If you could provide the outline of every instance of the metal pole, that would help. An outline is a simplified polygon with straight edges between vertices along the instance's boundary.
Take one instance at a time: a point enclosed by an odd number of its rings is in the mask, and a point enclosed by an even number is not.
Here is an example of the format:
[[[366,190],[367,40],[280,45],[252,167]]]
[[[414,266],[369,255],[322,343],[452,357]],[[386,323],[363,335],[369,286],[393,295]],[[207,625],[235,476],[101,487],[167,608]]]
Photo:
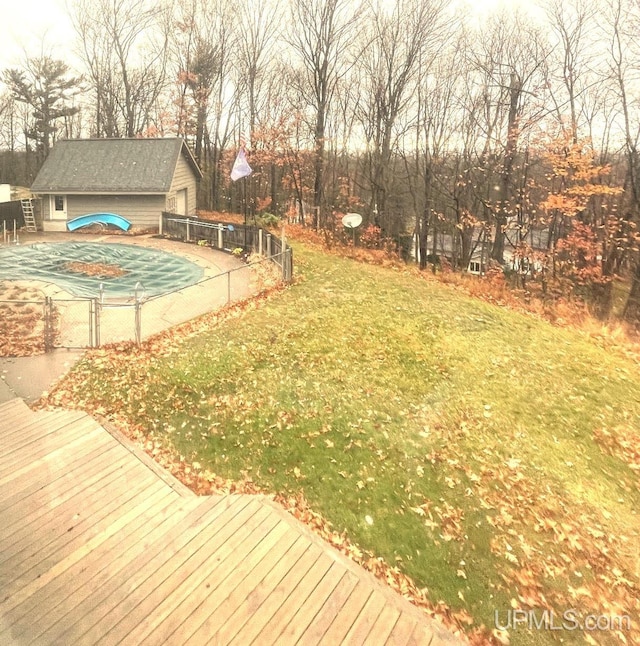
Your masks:
[[[52,332],[52,302],[51,297],[45,295],[44,308],[44,327],[43,325],[45,353],[51,350],[53,345]]]
[[[243,179],[243,201],[244,223],[244,250],[246,250],[247,244],[247,188],[246,183],[247,179],[246,175]]]
[[[136,300],[135,305],[135,336],[136,344],[140,346],[141,340],[141,304],[139,300]]]
[[[230,278],[231,274],[231,271],[227,271],[227,304],[230,304],[231,300],[231,282]]]
[[[96,343],[95,347],[100,347],[100,322],[102,307],[101,302],[94,298],[95,302],[95,343]]]
[[[89,331],[89,346],[93,348],[94,346],[94,331],[93,327],[94,305],[94,300],[92,297],[89,301],[89,313],[88,311],[89,317],[88,323]]]

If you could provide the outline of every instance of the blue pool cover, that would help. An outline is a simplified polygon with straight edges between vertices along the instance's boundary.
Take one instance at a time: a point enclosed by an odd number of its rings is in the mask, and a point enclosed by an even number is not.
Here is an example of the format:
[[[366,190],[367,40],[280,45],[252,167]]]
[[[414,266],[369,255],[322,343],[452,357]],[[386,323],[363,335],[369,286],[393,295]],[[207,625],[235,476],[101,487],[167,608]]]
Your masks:
[[[99,295],[99,285],[103,284],[105,297],[133,297],[138,281],[143,285],[146,297],[174,291],[198,282],[203,277],[203,270],[195,264],[185,259],[163,251],[140,246],[113,243],[64,242],[60,243],[40,243],[31,245],[0,247],[0,280],[38,280],[53,283],[76,296],[93,297]],[[69,262],[99,263],[118,267],[127,274],[118,277],[102,278],[71,271],[65,267]]]

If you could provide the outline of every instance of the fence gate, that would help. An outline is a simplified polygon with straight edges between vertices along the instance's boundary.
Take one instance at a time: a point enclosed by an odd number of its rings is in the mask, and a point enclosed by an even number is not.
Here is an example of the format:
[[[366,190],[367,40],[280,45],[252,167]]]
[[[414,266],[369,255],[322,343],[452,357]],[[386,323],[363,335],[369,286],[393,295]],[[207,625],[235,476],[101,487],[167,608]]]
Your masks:
[[[47,297],[45,309],[45,343],[48,348],[75,348],[96,347],[98,343],[98,316],[97,299],[93,298],[81,299],[61,299]]]

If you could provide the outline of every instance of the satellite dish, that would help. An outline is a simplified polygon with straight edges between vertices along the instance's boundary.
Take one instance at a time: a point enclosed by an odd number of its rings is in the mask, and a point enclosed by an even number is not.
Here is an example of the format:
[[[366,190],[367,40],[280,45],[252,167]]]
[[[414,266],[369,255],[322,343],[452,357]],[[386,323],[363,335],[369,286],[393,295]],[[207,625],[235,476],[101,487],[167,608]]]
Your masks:
[[[342,224],[347,228],[355,229],[357,227],[362,223],[362,216],[357,213],[347,213],[342,219]]]

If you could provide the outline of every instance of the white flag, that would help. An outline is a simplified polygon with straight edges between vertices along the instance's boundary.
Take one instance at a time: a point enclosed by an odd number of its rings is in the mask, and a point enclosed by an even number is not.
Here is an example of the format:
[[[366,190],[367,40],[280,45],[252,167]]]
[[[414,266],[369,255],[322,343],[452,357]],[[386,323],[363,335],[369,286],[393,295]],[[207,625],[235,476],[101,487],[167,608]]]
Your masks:
[[[233,181],[237,181],[237,180],[247,176],[251,175],[252,169],[249,165],[246,158],[246,154],[244,148],[240,148],[233,166],[230,176]]]

